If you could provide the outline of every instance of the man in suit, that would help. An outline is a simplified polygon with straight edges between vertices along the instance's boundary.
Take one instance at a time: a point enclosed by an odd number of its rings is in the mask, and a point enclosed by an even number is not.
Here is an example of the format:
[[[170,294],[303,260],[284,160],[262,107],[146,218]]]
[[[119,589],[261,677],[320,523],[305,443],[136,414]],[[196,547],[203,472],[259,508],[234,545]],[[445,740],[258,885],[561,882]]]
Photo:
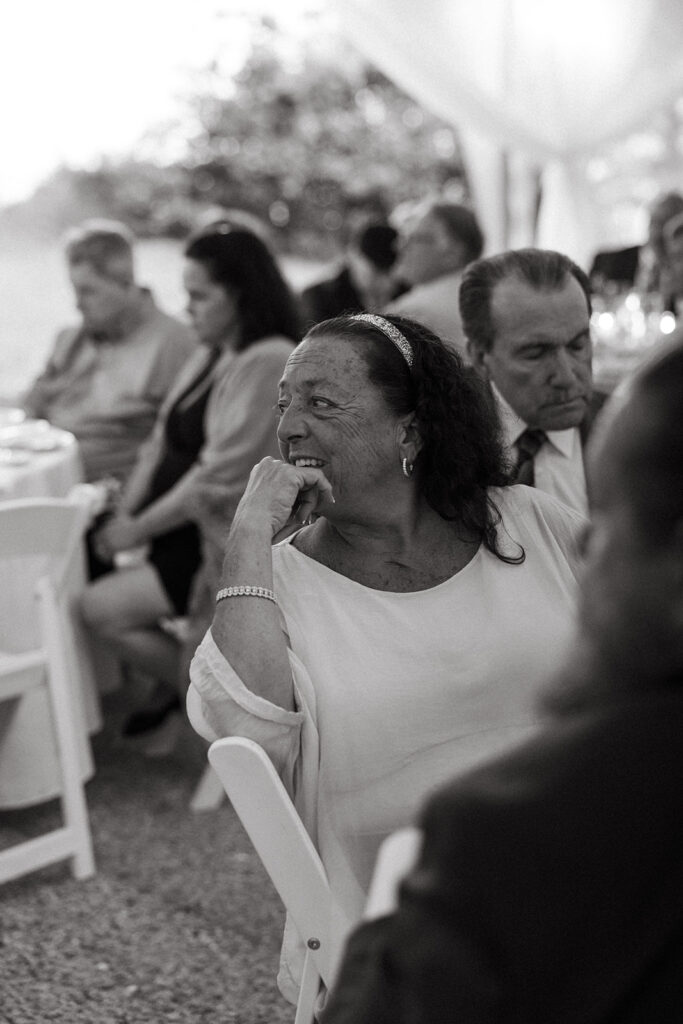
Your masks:
[[[484,237],[474,213],[465,206],[444,202],[432,202],[406,224],[394,276],[409,286],[409,290],[387,306],[387,312],[412,318],[423,323],[462,355],[465,355],[465,343],[458,305],[458,291],[464,267],[479,257],[483,249]]]
[[[347,313],[377,311],[396,293],[396,284],[392,275],[392,268],[395,262],[398,232],[388,224],[370,223],[354,234],[349,243],[343,265],[333,277],[316,282],[304,290],[301,295],[301,304],[304,324],[308,327],[312,324]]]
[[[583,448],[597,411],[604,401],[604,396],[593,392],[591,364],[592,346],[590,335],[591,300],[589,284],[585,273],[565,255],[549,250],[517,249],[473,262],[465,271],[460,289],[460,311],[472,362],[491,385],[500,413],[504,436],[518,482],[535,485],[584,514],[587,509]]]
[[[677,192],[668,192],[658,197],[651,206],[647,241],[645,245],[632,246],[624,249],[599,251],[595,256],[588,273],[593,291],[602,292],[609,286],[623,291],[635,287],[644,292],[661,292],[660,274],[664,260],[664,226],[673,217],[683,212],[683,196]]]
[[[661,295],[663,308],[672,312],[679,317],[683,314],[683,212],[668,221],[664,227],[663,238],[664,259],[660,276]]]
[[[683,1017],[683,673],[683,435],[679,428],[683,396],[683,344],[679,342],[657,353],[612,400],[591,444],[592,525],[586,539],[586,558],[574,655],[546,699],[547,722],[536,736],[508,754],[460,778],[431,799],[423,816],[423,843],[417,862],[401,886],[396,911],[363,925],[353,935],[323,1020],[327,1024],[532,1024],[679,1024]]]

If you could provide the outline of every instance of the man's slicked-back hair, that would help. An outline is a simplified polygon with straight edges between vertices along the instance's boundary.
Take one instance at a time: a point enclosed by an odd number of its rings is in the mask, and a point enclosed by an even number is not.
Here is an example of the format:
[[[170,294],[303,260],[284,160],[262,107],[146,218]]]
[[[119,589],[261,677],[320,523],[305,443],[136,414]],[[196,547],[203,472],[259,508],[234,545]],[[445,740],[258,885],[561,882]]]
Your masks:
[[[64,244],[66,257],[70,266],[86,264],[102,277],[108,278],[124,286],[132,284],[134,279],[133,253],[134,237],[131,231],[124,224],[117,221],[101,219],[92,219],[84,222],[67,233]]]
[[[451,237],[464,246],[467,263],[478,259],[481,255],[484,245],[484,236],[474,213],[468,208],[460,204],[444,202],[435,202],[429,206],[429,212],[441,222]]]
[[[589,316],[592,310],[590,282],[585,272],[567,256],[556,251],[528,248],[508,251],[476,261],[468,266],[464,272],[459,294],[459,306],[464,331],[471,345],[483,351],[490,351],[496,338],[491,307],[492,293],[499,283],[510,278],[515,279],[533,289],[542,292],[561,290],[571,276],[579,283],[585,295]]]

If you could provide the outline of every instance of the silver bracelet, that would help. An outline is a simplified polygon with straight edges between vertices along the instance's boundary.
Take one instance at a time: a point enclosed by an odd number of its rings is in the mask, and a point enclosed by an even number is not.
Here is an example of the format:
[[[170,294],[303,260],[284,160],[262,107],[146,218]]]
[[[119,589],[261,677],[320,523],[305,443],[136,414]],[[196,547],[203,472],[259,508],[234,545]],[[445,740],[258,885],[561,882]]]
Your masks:
[[[263,598],[276,603],[276,598],[273,591],[264,587],[247,585],[245,586],[234,586],[223,588],[216,593],[216,603],[228,598],[245,596]]]

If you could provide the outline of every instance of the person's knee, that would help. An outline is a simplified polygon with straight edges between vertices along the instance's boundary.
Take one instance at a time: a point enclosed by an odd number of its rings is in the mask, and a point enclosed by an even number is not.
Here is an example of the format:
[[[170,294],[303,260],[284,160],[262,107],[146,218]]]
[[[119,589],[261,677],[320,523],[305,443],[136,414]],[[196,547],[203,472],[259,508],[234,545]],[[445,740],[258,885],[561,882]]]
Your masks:
[[[122,626],[121,622],[116,610],[116,604],[107,599],[107,595],[103,592],[103,588],[97,582],[86,587],[80,598],[79,605],[80,615],[86,626],[95,632],[103,636],[108,636],[118,632]]]
[[[108,575],[86,587],[81,599],[81,614],[88,627],[104,637],[117,637],[122,633],[129,630],[149,629],[157,625],[160,618],[173,610],[157,586],[154,577],[130,569]]]

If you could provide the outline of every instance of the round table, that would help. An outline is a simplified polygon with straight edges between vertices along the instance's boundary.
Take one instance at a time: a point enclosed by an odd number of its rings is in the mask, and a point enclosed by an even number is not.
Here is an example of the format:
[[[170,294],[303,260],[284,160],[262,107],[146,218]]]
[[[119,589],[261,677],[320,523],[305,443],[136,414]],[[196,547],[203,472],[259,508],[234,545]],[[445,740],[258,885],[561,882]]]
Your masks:
[[[55,428],[43,420],[21,419],[20,410],[0,410],[0,500],[35,497],[65,497],[74,485],[84,479],[76,438],[66,431]]]

